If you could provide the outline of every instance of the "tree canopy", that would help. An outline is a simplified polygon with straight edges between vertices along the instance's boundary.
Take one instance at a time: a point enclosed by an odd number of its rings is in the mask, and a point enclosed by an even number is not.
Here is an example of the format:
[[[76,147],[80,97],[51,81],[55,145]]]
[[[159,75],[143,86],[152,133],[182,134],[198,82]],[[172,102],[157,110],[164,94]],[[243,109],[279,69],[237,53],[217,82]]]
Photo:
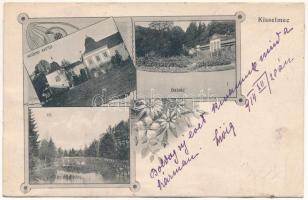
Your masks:
[[[179,26],[175,26],[173,22],[169,21],[170,22],[151,22],[148,27],[136,26],[136,51],[137,57],[143,57],[147,55],[154,56],[159,56],[166,57],[175,56],[183,54],[185,49],[184,47],[189,48],[194,47],[201,44],[203,45],[208,43],[211,37],[215,34],[235,34],[235,21],[212,21],[207,24],[201,21],[193,21],[190,23],[185,31]]]

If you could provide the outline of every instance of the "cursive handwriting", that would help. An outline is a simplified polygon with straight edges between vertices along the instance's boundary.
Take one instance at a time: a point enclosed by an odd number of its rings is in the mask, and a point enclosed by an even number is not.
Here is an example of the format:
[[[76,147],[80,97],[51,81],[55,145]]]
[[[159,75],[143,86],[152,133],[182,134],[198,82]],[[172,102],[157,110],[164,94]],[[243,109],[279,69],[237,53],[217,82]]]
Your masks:
[[[294,61],[295,58],[293,57],[294,58],[289,58],[285,59],[282,63],[277,65],[277,67],[275,67],[272,73],[269,73],[270,79],[271,81],[275,80],[276,77],[277,79],[278,73],[282,72],[284,68]],[[280,62],[280,60],[278,57],[278,62]]]
[[[226,139],[226,135],[233,133],[234,137],[235,135],[236,137],[235,128],[232,122],[229,122],[228,126],[224,127],[225,128],[219,127],[219,129],[216,128],[215,131],[215,135],[213,139],[213,140],[216,144],[218,146]],[[225,125],[225,123],[222,124]]]
[[[159,164],[155,167],[151,168],[150,172],[150,176],[157,183],[157,187],[161,190],[169,185],[170,182],[182,171],[184,167],[189,165],[191,161],[195,159],[199,156],[199,152],[195,153],[191,153],[188,147],[189,141],[198,137],[200,130],[204,128],[207,121],[205,117],[205,113],[200,115],[200,121],[195,127],[190,129],[185,136],[187,137],[177,144],[177,148],[173,149],[173,150],[166,154],[159,160]],[[279,32],[275,32],[276,40],[270,43],[272,44],[262,52],[259,58],[258,62],[256,61],[251,62],[251,65],[248,71],[236,83],[234,87],[230,88],[225,96],[219,101],[214,102],[212,105],[212,114],[213,114],[220,110],[224,104],[229,98],[233,98],[237,93],[237,89],[241,87],[247,79],[257,72],[262,74],[253,84],[253,91],[248,95],[252,95],[250,99],[252,99],[255,103],[256,97],[253,92],[258,91],[260,93],[267,90],[271,94],[268,76],[266,71],[260,72],[259,66],[259,62],[263,62],[268,59],[272,51],[280,45],[282,40],[282,36],[286,35],[293,31],[293,27],[289,28],[285,28]],[[223,123],[223,125],[218,128],[214,129],[214,136],[213,141],[217,147],[223,143],[226,140],[227,136],[237,136],[234,123],[230,121],[229,123]],[[273,73],[270,73],[270,77],[274,80],[272,77],[277,77],[277,73],[281,72],[284,67],[290,63],[293,62],[294,58],[289,58],[279,65],[276,70],[274,69]],[[177,164],[171,172],[166,173],[166,166],[170,163]],[[184,152],[185,156],[183,160],[179,157],[181,156],[180,152]],[[200,146],[200,150],[202,149]]]
[[[169,162],[173,160],[174,163],[177,164],[179,163],[178,159],[177,152],[174,148],[168,155],[164,155],[163,158],[158,159],[160,160],[159,164],[156,168],[152,168],[150,172],[150,177],[153,178],[157,176],[159,172],[160,173],[161,173],[164,167],[165,168],[168,164]]]
[[[247,73],[238,81],[237,82],[234,87],[230,88],[227,93],[222,99],[222,100],[217,101],[212,104],[212,113],[216,113],[217,111],[221,109],[221,108],[227,100],[235,94],[237,93],[237,89],[254,73],[259,71],[257,68],[258,64],[257,61],[253,61],[251,64],[251,66]],[[281,38],[280,36],[282,35],[286,36],[287,35],[292,31],[294,30],[292,26],[291,28],[284,28],[283,31],[277,32],[275,34],[277,38],[276,39],[274,43],[273,43],[261,54],[260,59],[261,62],[265,61],[265,60],[273,50],[275,48],[280,44]]]
[[[257,102],[257,98],[260,94],[265,92],[266,90],[270,94],[272,94],[271,89],[270,83],[275,80],[278,76],[285,68],[287,66],[295,60],[294,56],[293,58],[288,58],[281,62],[280,63],[280,59],[278,59],[279,64],[269,73],[269,79],[268,76],[268,72],[264,71],[256,80],[252,85],[251,89],[249,91],[246,96],[247,98],[245,101],[245,107],[250,113],[252,108],[256,103]]]
[[[261,54],[259,59],[262,63],[268,55],[280,44],[280,35],[282,32],[276,32],[276,40]],[[293,27],[289,28],[291,29],[288,28],[284,28],[283,30],[283,35],[289,34],[293,29]]]
[[[186,166],[200,154],[198,153],[197,153],[190,156],[185,160],[182,160],[182,163],[179,165],[173,170],[172,169],[172,173],[165,176],[161,179],[157,179],[157,187],[161,190],[167,186],[179,172],[181,172],[184,167]]]
[[[223,97],[223,99],[218,102],[214,102],[212,105],[212,112],[215,113],[216,113],[216,111],[220,110],[223,105],[232,95],[236,93],[238,88],[245,82],[245,80],[253,74],[253,72],[257,72],[258,70],[256,68],[256,62],[253,62],[250,70],[238,81],[234,87],[229,89],[228,93]]]
[[[188,132],[188,138],[191,139],[198,133],[200,129],[202,129],[205,124],[206,124],[205,113],[202,113],[200,116],[202,121],[198,123],[197,127],[196,127],[192,129]]]
[[[189,131],[187,136],[188,138],[183,140],[178,144],[177,149],[174,149],[169,153],[163,156],[163,158],[160,158],[159,164],[157,167],[153,167],[150,171],[150,175],[151,179],[156,178],[157,183],[157,187],[161,190],[167,186],[177,174],[179,174],[183,168],[183,167],[187,165],[194,159],[199,155],[199,153],[191,154],[190,153],[187,143],[188,140],[193,139],[196,135],[204,126],[206,124],[205,113],[200,114],[201,122],[199,122],[197,126]],[[164,170],[166,167],[172,160],[176,165],[176,167],[172,172],[172,173],[167,176],[165,176],[165,174]],[[178,155],[179,152],[184,152],[185,156],[189,156],[186,160],[182,160],[182,162],[179,162]],[[160,175],[164,176],[161,180],[159,177]]]

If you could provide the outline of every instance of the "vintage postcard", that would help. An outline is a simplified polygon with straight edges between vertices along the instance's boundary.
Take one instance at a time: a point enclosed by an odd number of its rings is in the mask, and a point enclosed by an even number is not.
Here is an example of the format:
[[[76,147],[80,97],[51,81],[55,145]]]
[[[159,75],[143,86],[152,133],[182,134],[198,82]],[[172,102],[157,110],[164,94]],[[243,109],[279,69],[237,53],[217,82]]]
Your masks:
[[[4,11],[4,124],[3,147],[3,196],[25,197],[304,197],[304,47],[305,19],[304,4],[300,3],[210,3],[43,3],[6,3]]]

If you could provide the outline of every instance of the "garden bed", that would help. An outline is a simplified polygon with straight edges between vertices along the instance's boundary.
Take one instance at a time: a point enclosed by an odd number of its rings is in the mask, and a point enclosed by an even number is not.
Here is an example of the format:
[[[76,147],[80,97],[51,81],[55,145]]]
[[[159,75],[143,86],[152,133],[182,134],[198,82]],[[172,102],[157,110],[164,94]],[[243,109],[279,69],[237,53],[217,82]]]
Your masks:
[[[191,56],[187,56],[181,55],[182,56],[164,57],[153,56],[151,57],[148,56],[144,57],[140,57],[136,59],[136,64],[139,70],[153,72],[183,72],[204,71],[202,72],[211,71],[219,71],[233,69],[235,68],[235,54],[233,55],[229,52],[220,52],[218,54],[211,55],[207,52],[198,51],[195,55]]]

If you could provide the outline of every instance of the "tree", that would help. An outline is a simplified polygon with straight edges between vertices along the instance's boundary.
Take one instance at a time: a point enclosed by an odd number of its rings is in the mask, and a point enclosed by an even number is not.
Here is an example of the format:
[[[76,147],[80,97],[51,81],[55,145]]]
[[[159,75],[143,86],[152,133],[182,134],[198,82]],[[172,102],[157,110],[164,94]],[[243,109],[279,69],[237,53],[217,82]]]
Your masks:
[[[39,151],[39,156],[40,160],[44,161],[46,165],[48,162],[48,155],[49,157],[48,153],[49,155],[48,150],[49,152],[48,145],[48,141],[45,139],[43,139],[42,141],[41,139]]]
[[[52,165],[54,163],[56,156],[57,153],[55,145],[52,139],[50,138],[48,142],[46,139],[44,139],[42,140],[40,145],[39,152],[39,157],[44,163],[48,165]]]
[[[111,57],[111,62],[112,64],[117,66],[118,67],[121,65],[122,61],[122,57],[118,51],[116,49],[115,54],[115,55]]]
[[[231,34],[235,33],[235,22],[233,21],[218,21],[220,22],[212,21],[208,26],[209,35],[210,37],[216,33],[217,34],[223,34],[221,35],[227,34]]]
[[[39,154],[39,142],[38,137],[39,137],[38,133],[36,129],[36,125],[34,117],[31,109],[29,109],[29,114],[28,112],[29,120],[29,141],[28,146],[29,144],[29,163],[30,179],[34,178],[33,175],[34,172],[33,171],[35,167],[37,158],[38,158]]]
[[[76,151],[76,156],[79,157],[83,157],[84,155],[84,153],[82,149],[78,149],[80,150]]]
[[[129,158],[129,126],[128,122],[122,121],[115,127],[114,139],[115,137],[116,153],[117,153],[116,158],[122,160],[128,160]]]
[[[198,35],[198,28],[195,22],[191,22],[188,27],[185,34],[185,42],[187,46],[191,46],[194,45],[194,42],[196,38]]]
[[[160,31],[166,31],[171,30],[171,29],[173,26],[173,22],[171,21],[162,21],[158,22],[152,22],[149,24],[149,28],[152,29]]]
[[[34,74],[36,75],[40,73],[47,74],[50,69],[50,63],[48,61],[44,60],[40,60],[38,64],[36,64]]]
[[[99,154],[100,156],[105,158],[109,158],[113,159],[115,156],[115,149],[114,140],[112,134],[108,133],[106,133],[100,141],[99,146]]]
[[[33,78],[32,82],[35,90],[38,95],[38,97],[40,100],[41,101],[45,101],[44,96],[43,98],[43,94],[46,88],[48,88],[48,82],[44,73],[39,73],[37,74],[36,74]]]
[[[86,147],[84,151],[85,156],[90,157],[95,157],[99,156],[99,152],[98,150],[99,146],[99,142],[96,140],[94,140],[87,149]]]
[[[57,151],[57,157],[63,157],[64,153],[64,152],[60,146]]]
[[[63,156],[66,157],[68,157],[68,154],[67,150],[64,150]]]
[[[172,56],[179,55],[184,52],[182,47],[184,42],[185,34],[185,33],[181,27],[177,26],[175,26],[175,28],[174,26],[170,32],[169,37],[170,45],[168,51],[168,56]]]
[[[50,138],[48,144],[48,163],[52,164],[53,163],[54,163],[56,157],[57,151],[56,152],[56,147],[52,139],[53,138]]]

